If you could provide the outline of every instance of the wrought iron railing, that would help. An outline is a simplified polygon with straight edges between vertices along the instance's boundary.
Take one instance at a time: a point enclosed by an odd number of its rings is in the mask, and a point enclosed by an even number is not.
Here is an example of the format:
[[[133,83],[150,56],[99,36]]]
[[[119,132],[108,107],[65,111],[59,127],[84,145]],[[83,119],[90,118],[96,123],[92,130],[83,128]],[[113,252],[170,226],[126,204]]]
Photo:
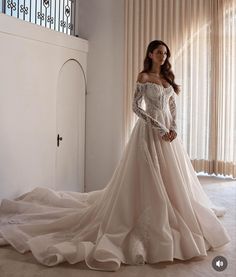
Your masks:
[[[39,25],[45,27],[61,32],[71,35],[75,35],[75,22],[76,0],[0,0],[1,8],[2,13]]]

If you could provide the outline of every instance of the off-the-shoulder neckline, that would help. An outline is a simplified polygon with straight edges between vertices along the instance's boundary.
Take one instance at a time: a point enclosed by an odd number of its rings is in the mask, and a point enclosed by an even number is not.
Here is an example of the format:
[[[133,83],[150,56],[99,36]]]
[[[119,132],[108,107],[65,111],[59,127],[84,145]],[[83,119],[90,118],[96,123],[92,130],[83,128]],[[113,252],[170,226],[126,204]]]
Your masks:
[[[171,86],[171,85],[167,87],[164,87],[164,86],[154,82],[150,82],[148,81],[144,83],[138,82],[135,83],[138,84],[143,85],[147,84],[151,84],[156,85],[163,88],[163,89],[167,89],[173,86]]]

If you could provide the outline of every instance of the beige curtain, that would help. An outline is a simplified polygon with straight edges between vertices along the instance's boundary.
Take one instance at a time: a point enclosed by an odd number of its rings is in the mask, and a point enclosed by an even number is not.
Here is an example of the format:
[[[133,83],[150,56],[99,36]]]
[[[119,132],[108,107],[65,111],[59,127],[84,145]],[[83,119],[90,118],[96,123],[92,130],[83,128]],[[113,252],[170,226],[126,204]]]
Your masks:
[[[176,78],[176,82],[181,85],[181,93],[177,98],[178,115],[177,119],[179,134],[188,152],[196,172],[202,172],[219,174],[236,178],[236,0],[126,0],[125,11],[125,84],[124,104],[125,110],[124,135],[124,144],[126,144],[138,117],[132,111],[132,102],[135,82],[138,74],[142,69],[146,47],[151,40],[158,39],[165,41],[170,48],[172,54],[171,61]]]

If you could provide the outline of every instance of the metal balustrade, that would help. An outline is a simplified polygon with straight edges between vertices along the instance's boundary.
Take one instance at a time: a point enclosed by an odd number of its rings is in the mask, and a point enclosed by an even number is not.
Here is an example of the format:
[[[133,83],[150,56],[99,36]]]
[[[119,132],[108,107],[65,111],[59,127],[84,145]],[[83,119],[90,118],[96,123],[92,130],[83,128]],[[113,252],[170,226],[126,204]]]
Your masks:
[[[76,4],[76,0],[0,0],[1,12],[14,17],[48,28],[71,35],[75,35],[75,18]]]

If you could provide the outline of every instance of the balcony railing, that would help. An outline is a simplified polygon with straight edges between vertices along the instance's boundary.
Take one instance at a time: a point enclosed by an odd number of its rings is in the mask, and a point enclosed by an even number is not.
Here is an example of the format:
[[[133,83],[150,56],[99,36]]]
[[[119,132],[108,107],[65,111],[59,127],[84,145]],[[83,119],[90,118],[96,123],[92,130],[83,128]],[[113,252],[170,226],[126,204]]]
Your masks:
[[[71,35],[75,35],[75,18],[76,4],[76,0],[0,0],[1,9],[2,13],[39,25],[48,28]]]

